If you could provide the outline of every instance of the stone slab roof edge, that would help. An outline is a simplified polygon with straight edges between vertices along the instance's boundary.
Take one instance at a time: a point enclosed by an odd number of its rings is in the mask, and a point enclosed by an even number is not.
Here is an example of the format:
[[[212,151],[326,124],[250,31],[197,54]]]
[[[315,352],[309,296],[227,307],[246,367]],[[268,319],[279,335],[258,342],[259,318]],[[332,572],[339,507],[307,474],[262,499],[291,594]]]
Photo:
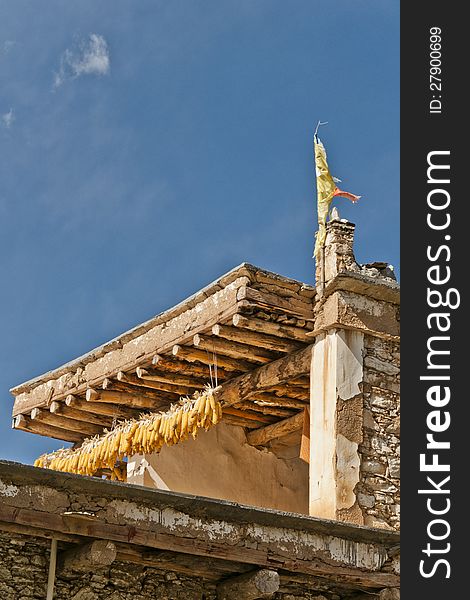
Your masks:
[[[177,304],[159,313],[155,316],[80,356],[58,367],[15,386],[9,390],[15,396],[51,379],[57,378],[69,371],[84,365],[102,356],[107,352],[114,349],[146,332],[157,325],[172,318],[193,307],[203,299],[222,289],[238,278],[244,276],[254,281],[257,273],[260,273],[280,284],[285,283],[314,290],[314,286],[263,269],[246,262],[243,262],[206,286]]]
[[[228,501],[148,488],[140,486],[37,468],[20,463],[0,460],[0,490],[2,482],[18,486],[42,486],[58,489],[66,489],[83,494],[97,495],[139,503],[149,503],[154,507],[167,507],[199,517],[226,520],[241,524],[252,523],[279,528],[293,529],[345,538],[356,542],[377,543],[392,546],[398,545],[400,537],[399,532],[340,522],[270,509],[247,506]]]

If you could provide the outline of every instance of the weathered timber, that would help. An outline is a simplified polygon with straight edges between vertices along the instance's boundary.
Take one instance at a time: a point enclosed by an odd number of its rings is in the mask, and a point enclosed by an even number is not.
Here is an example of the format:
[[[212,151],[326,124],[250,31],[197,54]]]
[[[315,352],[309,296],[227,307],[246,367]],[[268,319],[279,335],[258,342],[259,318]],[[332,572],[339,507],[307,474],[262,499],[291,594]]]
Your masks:
[[[154,549],[239,562],[259,568],[278,569],[281,577],[290,572],[348,584],[353,589],[381,590],[387,587],[398,587],[396,568],[387,561],[399,542],[398,532],[369,528],[275,511],[244,507],[230,502],[171,493],[61,473],[51,475],[49,471],[19,464],[0,461],[0,522],[28,527],[62,539],[63,535],[107,540],[140,548]],[[107,501],[106,510],[96,510],[98,498]],[[34,502],[31,502],[31,488],[35,490]],[[286,531],[288,535],[289,548],[286,553]],[[219,532],[214,539],[213,531]]]
[[[218,356],[221,355],[263,364],[270,362],[276,358],[277,354],[263,349],[259,349],[254,347],[236,342],[227,341],[222,339],[212,338],[196,334],[193,339],[193,343],[195,347],[214,353]]]
[[[201,389],[209,382],[206,380],[178,373],[169,373],[161,372],[151,369],[138,368],[136,371],[137,379],[147,384],[150,383],[156,384],[161,383],[168,384],[174,386],[184,386],[185,388],[196,389]]]
[[[157,399],[166,398],[170,399],[174,396],[161,390],[157,394],[158,390],[150,389],[142,385],[135,385],[131,383],[124,382],[119,380],[116,374],[116,378],[105,378],[100,386],[102,390],[121,392],[138,395],[152,399],[159,398]]]
[[[193,383],[184,385],[173,382],[166,383],[161,381],[155,380],[149,380],[145,378],[145,374],[149,372],[144,369],[139,367],[136,370],[137,379],[141,382],[153,387],[153,388],[158,390],[165,391],[182,395],[186,395],[191,393],[195,391],[196,387]]]
[[[115,544],[111,541],[107,540],[94,540],[92,542],[76,546],[60,553],[58,557],[58,573],[71,572],[80,572],[82,573],[99,570],[110,566],[116,558],[117,552]]]
[[[134,409],[124,406],[113,404],[94,402],[78,398],[72,395],[68,395],[65,401],[66,405],[77,409],[97,415],[109,416],[113,418],[128,419],[136,417],[140,414],[139,410]]]
[[[183,360],[178,360],[160,355],[155,355],[152,361],[152,365],[162,371],[169,371],[172,373],[185,374],[185,375],[203,378],[208,382],[210,382],[210,369],[208,364],[189,363]],[[220,367],[218,363],[217,371],[218,379],[223,380],[233,377],[233,371],[227,371]]]
[[[18,415],[13,419],[12,426],[13,428],[51,438],[69,442],[81,442],[84,436],[72,431],[67,430],[54,426],[49,425],[38,421],[34,421],[29,417],[25,415]]]
[[[113,391],[120,391],[144,397],[157,399],[162,402],[167,401],[175,401],[179,396],[188,394],[188,389],[181,386],[170,386],[166,384],[159,385],[154,382],[146,382],[134,375],[127,378],[127,381],[117,379],[105,379],[101,388]]]
[[[293,298],[285,299],[273,294],[266,292],[262,292],[246,286],[242,286],[238,289],[237,296],[237,301],[247,300],[268,308],[280,310],[289,314],[302,317],[304,319],[314,321],[313,303],[309,302],[303,302]]]
[[[307,388],[290,385],[278,385],[273,387],[269,390],[279,396],[289,397],[295,399],[300,399],[306,402],[310,401],[309,400],[309,391]]]
[[[260,392],[268,390],[273,386],[287,382],[292,378],[302,374],[309,373],[310,369],[312,350],[312,346],[307,347],[291,354],[232,379],[227,382],[222,384],[215,392],[216,396],[226,405],[234,404],[238,402],[243,401]]]
[[[40,422],[57,427],[75,432],[84,436],[90,436],[102,433],[103,428],[102,426],[77,420],[56,414],[51,413],[49,410],[36,408],[31,411],[31,417],[32,421]]]
[[[302,411],[292,417],[283,420],[254,431],[247,434],[247,442],[254,446],[260,446],[264,445],[273,439],[287,435],[292,432],[300,429],[303,427],[304,419],[304,412]]]
[[[254,394],[249,397],[249,401],[257,404],[260,406],[273,407],[277,407],[293,409],[301,409],[308,405],[308,402],[306,402],[296,399],[279,397],[274,395],[268,394]]]
[[[242,427],[244,428],[256,430],[264,425],[260,422],[242,418],[234,415],[225,414],[223,418],[224,422],[229,425]]]
[[[295,326],[282,324],[253,317],[248,317],[238,313],[232,317],[232,324],[233,326],[247,331],[260,333],[278,337],[284,339],[293,340],[308,344],[312,342],[312,337],[307,335],[311,330]]]
[[[256,412],[252,412],[245,410],[240,410],[235,408],[231,406],[224,409],[223,412],[224,415],[229,415],[234,416],[253,421],[260,423],[273,423],[276,419],[272,417],[267,417],[261,414],[257,414]]]
[[[14,415],[27,413],[34,407],[44,407],[49,400],[58,400],[70,393],[78,395],[85,392],[87,387],[95,387],[100,384],[104,377],[113,377],[119,370],[128,371],[149,363],[155,353],[165,353],[171,350],[174,344],[189,342],[194,333],[210,328],[214,324],[229,318],[237,311],[238,303],[236,297],[238,288],[250,282],[249,278],[236,269],[226,281],[226,287],[213,286],[201,291],[181,304],[94,350],[76,360],[60,367],[53,372],[12,389],[15,396]],[[63,374],[76,373],[78,370],[80,374],[78,384],[74,381],[64,387],[60,379]],[[136,360],[136,340],[138,340],[141,353]]]
[[[95,415],[89,412],[68,406],[65,402],[59,402],[53,401],[50,406],[49,409],[52,414],[59,415],[82,422],[86,422],[104,427],[111,425],[112,421],[112,417],[108,416]]]
[[[70,534],[125,543],[130,541],[134,544],[180,552],[230,560],[272,568],[281,568],[286,570],[324,577],[330,579],[341,579],[358,588],[382,589],[399,586],[399,579],[397,575],[388,572],[364,571],[348,566],[332,565],[320,560],[306,560],[299,557],[291,558],[282,553],[243,546],[232,546],[222,541],[201,539],[194,537],[183,537],[176,532],[162,531],[155,531],[150,528],[148,522],[138,525],[106,523],[99,519],[89,520],[72,515],[64,515],[41,511],[29,508],[20,508],[4,503],[0,505],[0,522],[22,524],[53,531],[66,531]]]
[[[213,365],[215,361],[218,369],[219,365],[227,371],[248,371],[253,368],[253,364],[243,360],[238,360],[225,356],[213,355],[212,351],[207,351],[197,348],[185,346],[175,345],[172,350],[173,356],[190,362],[197,361],[209,365]]]
[[[274,352],[291,353],[303,346],[297,342],[283,339],[262,333],[254,332],[224,325],[217,324],[212,327],[212,334],[223,339],[248,345],[258,348],[263,348]]]
[[[249,600],[268,599],[273,597],[274,593],[278,591],[280,586],[280,579],[277,571],[265,569],[258,570],[242,574],[228,579],[220,583],[217,587],[217,596],[218,600]]]
[[[233,407],[242,410],[248,410],[262,413],[263,414],[276,416],[284,418],[294,415],[293,411],[286,409],[268,405],[269,406],[263,406],[250,400],[248,401],[233,405]]]
[[[177,552],[172,552],[161,550],[154,550],[132,546],[128,544],[117,544],[117,560],[187,574],[192,576],[201,577],[210,581],[216,581],[225,576],[247,571],[252,570],[252,566],[242,564],[238,562],[229,561],[207,557],[203,557],[193,556]]]
[[[102,390],[98,392],[96,390],[88,389],[86,393],[86,401],[119,404],[135,408],[152,409],[157,409],[163,406],[164,404],[156,398],[152,399],[144,396],[140,396],[137,394],[131,394],[124,392]]]

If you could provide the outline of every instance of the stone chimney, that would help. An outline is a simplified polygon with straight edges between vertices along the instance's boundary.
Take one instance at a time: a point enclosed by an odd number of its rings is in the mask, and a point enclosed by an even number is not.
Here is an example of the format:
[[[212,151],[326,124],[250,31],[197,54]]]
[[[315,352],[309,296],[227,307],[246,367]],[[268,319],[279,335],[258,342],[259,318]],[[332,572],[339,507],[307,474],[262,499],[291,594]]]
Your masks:
[[[340,219],[335,210],[334,219],[330,221],[326,224],[327,232],[325,244],[316,266],[316,280],[317,292],[321,298],[325,286],[338,274],[342,272],[359,272],[360,268],[355,259],[353,248],[355,225],[345,219]]]

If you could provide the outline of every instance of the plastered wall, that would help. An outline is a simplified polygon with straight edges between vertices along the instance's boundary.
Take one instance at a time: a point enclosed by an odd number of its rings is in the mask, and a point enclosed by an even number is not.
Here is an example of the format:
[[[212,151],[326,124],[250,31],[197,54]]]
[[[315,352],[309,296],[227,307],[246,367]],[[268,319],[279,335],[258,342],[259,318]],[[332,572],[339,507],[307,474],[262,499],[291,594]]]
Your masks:
[[[290,459],[278,458],[274,453],[257,449],[247,444],[243,428],[227,425],[223,422],[207,432],[202,431],[195,440],[191,439],[171,447],[164,447],[158,455],[137,455],[130,458],[128,465],[128,482],[161,489],[227,500],[244,504],[304,514],[308,514],[308,465],[297,458]]]

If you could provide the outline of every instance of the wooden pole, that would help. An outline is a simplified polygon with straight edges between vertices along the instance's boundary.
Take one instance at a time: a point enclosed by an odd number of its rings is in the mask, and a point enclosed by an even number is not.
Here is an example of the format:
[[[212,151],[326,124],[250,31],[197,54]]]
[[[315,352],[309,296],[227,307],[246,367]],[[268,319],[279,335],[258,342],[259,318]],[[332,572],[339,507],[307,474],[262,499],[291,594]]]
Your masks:
[[[59,555],[58,566],[58,572],[61,573],[69,571],[85,573],[109,566],[116,558],[117,551],[115,545],[112,541],[104,540],[96,540],[82,545],[78,545],[67,550]]]
[[[266,569],[259,570],[246,573],[228,579],[224,581],[217,586],[217,596],[218,600],[246,600],[269,599],[279,590],[280,584],[280,579],[277,571]]]

